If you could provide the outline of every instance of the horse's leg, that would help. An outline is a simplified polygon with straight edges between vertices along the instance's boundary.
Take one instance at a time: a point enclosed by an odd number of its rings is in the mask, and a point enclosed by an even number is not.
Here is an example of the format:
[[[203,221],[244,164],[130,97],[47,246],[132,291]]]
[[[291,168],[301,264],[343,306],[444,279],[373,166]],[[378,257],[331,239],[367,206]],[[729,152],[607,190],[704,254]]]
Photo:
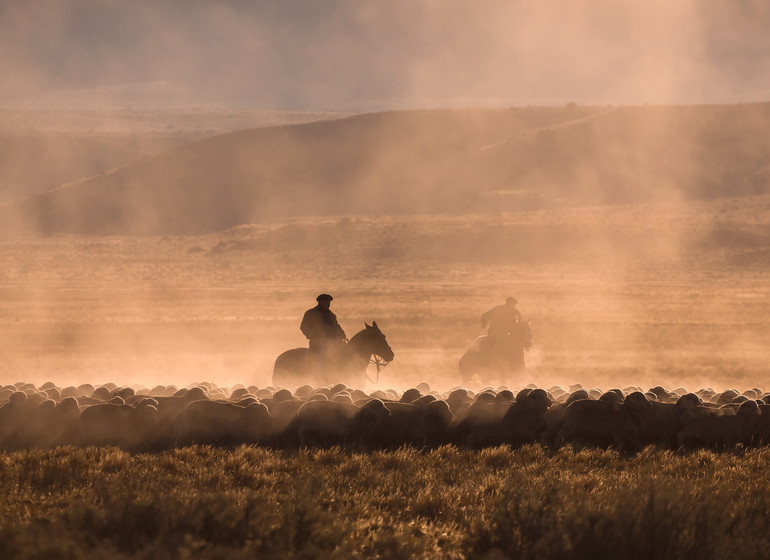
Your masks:
[[[479,353],[474,351],[469,350],[461,357],[458,366],[461,382],[464,384],[470,382],[473,376],[479,372]]]

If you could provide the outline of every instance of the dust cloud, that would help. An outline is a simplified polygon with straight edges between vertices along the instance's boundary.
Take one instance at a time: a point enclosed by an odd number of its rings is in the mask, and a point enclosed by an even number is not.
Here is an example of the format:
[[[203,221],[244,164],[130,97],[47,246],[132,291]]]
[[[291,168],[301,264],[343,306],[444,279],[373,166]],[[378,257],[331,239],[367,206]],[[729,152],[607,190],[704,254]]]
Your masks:
[[[770,61],[769,10],[762,2],[635,1],[588,0],[575,3],[415,1],[245,2],[88,0],[21,3],[0,0],[0,254],[0,323],[7,381],[176,383],[269,384],[273,359],[282,350],[306,344],[297,324],[317,293],[329,291],[348,336],[377,319],[397,355],[379,385],[403,387],[427,380],[438,387],[457,385],[457,360],[479,333],[479,314],[514,294],[535,335],[527,370],[510,385],[540,384],[729,386],[758,384],[766,375],[767,289],[763,280],[770,248],[768,186]]]
[[[346,0],[312,3],[299,0],[246,2],[237,0],[184,2],[177,0],[139,4],[125,0],[36,1],[0,3],[0,68],[4,68],[0,99],[31,103],[38,94],[51,103],[68,99],[66,91],[97,92],[86,99],[89,107],[111,92],[105,88],[131,84],[167,82],[166,92],[155,91],[156,99],[169,103],[227,102],[267,108],[358,110],[520,104],[559,104],[570,101],[581,104],[702,103],[764,100],[770,88],[767,55],[770,43],[765,32],[770,14],[764,2],[748,0],[701,3],[690,0],[612,2],[608,0],[586,0],[570,3],[491,0],[480,4],[441,0],[379,2]]]

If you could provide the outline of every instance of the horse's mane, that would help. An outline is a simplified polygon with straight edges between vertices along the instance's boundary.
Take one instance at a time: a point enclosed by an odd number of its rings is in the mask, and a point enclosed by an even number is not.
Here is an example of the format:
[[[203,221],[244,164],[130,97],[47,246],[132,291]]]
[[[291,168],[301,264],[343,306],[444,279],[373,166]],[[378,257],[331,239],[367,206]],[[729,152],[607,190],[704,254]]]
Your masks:
[[[381,332],[376,325],[368,326],[361,330],[354,335],[349,339],[349,344],[355,340],[357,342],[363,339],[364,335],[373,330],[381,334]]]

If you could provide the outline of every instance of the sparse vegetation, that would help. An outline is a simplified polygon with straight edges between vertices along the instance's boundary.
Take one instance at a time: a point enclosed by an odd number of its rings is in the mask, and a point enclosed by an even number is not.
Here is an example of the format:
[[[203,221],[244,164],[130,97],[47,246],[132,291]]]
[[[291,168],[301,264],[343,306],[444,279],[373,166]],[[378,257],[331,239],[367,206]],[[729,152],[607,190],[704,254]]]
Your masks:
[[[0,455],[0,488],[4,506],[0,513],[0,556],[6,558],[239,557],[372,557],[395,558],[434,557],[594,558],[757,557],[770,545],[767,513],[770,508],[770,478],[767,448],[719,454],[707,451],[681,454],[649,448],[632,458],[604,450],[562,451],[552,455],[536,445],[513,450],[504,446],[472,452],[445,446],[425,453],[412,449],[367,454],[337,448],[286,453],[253,447],[231,449],[192,447],[155,454],[132,454],[112,448],[33,450]]]

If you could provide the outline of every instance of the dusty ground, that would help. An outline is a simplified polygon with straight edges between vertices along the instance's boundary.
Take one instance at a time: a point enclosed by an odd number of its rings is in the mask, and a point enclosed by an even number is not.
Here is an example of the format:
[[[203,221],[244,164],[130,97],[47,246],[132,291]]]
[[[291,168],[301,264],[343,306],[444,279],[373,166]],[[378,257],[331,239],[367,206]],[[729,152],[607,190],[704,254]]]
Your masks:
[[[212,234],[184,237],[59,236],[0,239],[0,381],[54,381],[58,384],[92,382],[185,384],[200,380],[268,385],[274,358],[285,349],[306,344],[298,328],[301,316],[321,290],[334,294],[333,308],[349,335],[376,319],[397,355],[383,372],[381,386],[402,387],[426,380],[441,388],[457,384],[457,359],[480,333],[479,314],[515,294],[524,317],[531,319],[535,344],[527,356],[528,371],[511,385],[585,384],[607,388],[630,385],[765,387],[770,370],[768,274],[770,266],[770,195],[736,196],[740,181],[728,178],[705,185],[720,190],[716,199],[698,202],[667,195],[668,203],[550,208],[532,212],[431,216],[339,216],[271,221]],[[207,110],[152,111],[129,109],[119,110],[66,111],[0,110],[6,156],[0,163],[3,196],[26,194],[130,163],[142,154],[213,134],[257,126],[336,118],[333,114]],[[729,144],[720,136],[694,135],[705,151],[690,163],[711,168],[763,161],[764,137],[746,133],[764,118],[766,105],[652,111],[685,120],[708,114],[717,130],[732,131]],[[525,129],[567,134],[575,128],[553,130],[547,123],[572,119],[563,109],[516,111]],[[640,189],[664,189],[664,185],[636,176]],[[545,146],[547,168],[558,173],[552,148]],[[596,148],[615,170],[614,152]],[[616,136],[600,134],[594,138],[600,147]],[[571,140],[562,145],[579,149],[585,142]],[[395,126],[398,147],[405,136]],[[671,157],[682,155],[663,146]]]
[[[513,293],[524,316],[533,322],[534,346],[527,356],[528,371],[511,385],[580,383],[606,389],[617,386],[764,387],[770,370],[768,281],[761,250],[700,242],[713,236],[713,207],[661,218],[661,210],[618,208],[610,210],[487,216],[314,219],[243,227],[214,235],[191,237],[95,237],[61,236],[0,242],[0,345],[3,355],[0,376],[6,381],[104,382],[153,384],[207,381],[269,385],[273,359],[284,349],[305,344],[297,325],[319,291],[334,294],[333,308],[349,335],[376,319],[397,355],[395,361],[382,372],[381,386],[403,387],[425,379],[439,388],[457,385],[457,359],[480,332],[479,315]],[[553,233],[535,255],[523,249],[498,254],[487,249],[497,243],[510,244],[516,230],[535,243]],[[747,210],[718,204],[723,219],[752,218]],[[473,245],[464,248],[450,233],[483,231]],[[595,239],[592,248],[579,250],[568,239]],[[666,232],[665,224],[677,224],[678,236]]]

